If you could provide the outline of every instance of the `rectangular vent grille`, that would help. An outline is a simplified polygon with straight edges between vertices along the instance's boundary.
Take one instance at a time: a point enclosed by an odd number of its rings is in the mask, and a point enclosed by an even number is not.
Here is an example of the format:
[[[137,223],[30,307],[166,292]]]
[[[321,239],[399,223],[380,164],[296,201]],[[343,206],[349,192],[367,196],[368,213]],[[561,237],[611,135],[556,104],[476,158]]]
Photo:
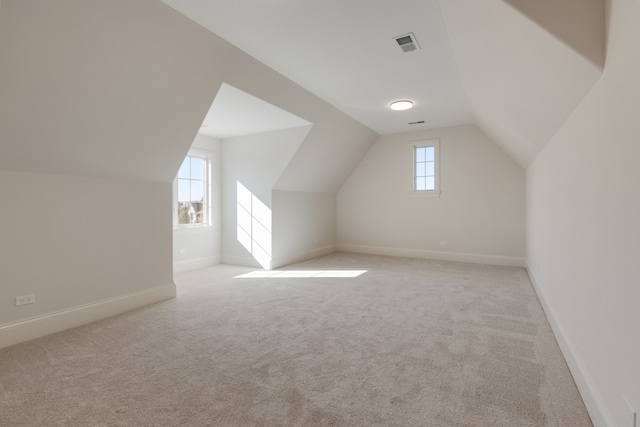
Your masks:
[[[398,45],[402,50],[404,52],[411,52],[420,49],[416,39],[412,32],[407,34],[395,37],[394,38]]]

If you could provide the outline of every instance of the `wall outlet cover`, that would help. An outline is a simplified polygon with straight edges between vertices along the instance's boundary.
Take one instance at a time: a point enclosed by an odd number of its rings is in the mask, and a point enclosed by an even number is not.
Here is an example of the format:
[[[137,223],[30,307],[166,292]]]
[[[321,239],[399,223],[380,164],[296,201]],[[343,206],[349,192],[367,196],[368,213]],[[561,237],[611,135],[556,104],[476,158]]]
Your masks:
[[[18,297],[16,297],[16,303],[15,301],[16,306],[22,306],[20,305],[30,304],[35,302],[35,296],[36,295],[32,294],[30,295],[26,295]]]

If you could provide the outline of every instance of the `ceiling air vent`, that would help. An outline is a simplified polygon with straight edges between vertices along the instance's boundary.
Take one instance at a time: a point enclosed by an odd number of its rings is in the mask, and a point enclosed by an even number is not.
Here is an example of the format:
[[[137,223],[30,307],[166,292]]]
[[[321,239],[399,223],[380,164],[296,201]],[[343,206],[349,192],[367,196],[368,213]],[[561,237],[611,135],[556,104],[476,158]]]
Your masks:
[[[403,52],[411,52],[416,50],[420,48],[415,37],[412,32],[401,36],[393,37]]]

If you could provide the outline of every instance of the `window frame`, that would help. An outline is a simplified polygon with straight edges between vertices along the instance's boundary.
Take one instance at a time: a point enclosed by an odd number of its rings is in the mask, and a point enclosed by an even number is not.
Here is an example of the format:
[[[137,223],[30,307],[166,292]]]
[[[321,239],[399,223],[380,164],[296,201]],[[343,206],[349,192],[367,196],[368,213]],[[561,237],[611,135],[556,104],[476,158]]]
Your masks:
[[[416,195],[420,195],[439,196],[441,192],[440,187],[440,138],[432,138],[430,139],[426,139],[410,141],[409,148],[410,153],[409,158],[411,163],[410,168],[410,192]],[[416,148],[422,148],[425,147],[434,147],[434,189],[422,190],[418,190],[416,187],[416,168],[417,164],[416,153]]]
[[[212,173],[213,153],[209,151],[195,148],[191,148],[184,158],[180,165],[180,167],[187,157],[199,158],[204,160],[204,164],[203,201],[203,223],[178,224],[179,213],[178,196],[178,174],[177,172],[172,184],[173,202],[172,207],[173,227],[177,229],[182,229],[208,227],[213,226],[212,205],[211,207],[212,193]]]

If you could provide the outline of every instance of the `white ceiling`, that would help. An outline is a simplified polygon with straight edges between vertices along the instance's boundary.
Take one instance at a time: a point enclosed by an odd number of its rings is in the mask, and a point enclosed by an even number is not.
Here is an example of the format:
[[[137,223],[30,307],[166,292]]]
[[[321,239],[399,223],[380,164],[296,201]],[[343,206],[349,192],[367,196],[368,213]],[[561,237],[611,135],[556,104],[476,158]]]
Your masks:
[[[199,133],[222,139],[232,137],[259,133],[301,126],[310,125],[311,123],[234,87],[223,83],[218,92],[211,107],[206,116],[200,129]]]
[[[409,0],[395,1],[349,0],[298,1],[290,0],[236,0],[232,1],[162,0],[242,50],[380,134],[469,123],[473,120],[457,70],[438,0]],[[393,38],[413,31],[421,49],[410,53],[403,53]],[[408,98],[414,102],[414,109],[399,112],[388,109],[391,101]],[[407,124],[425,119],[425,124]]]
[[[252,0],[161,0],[229,42],[378,133],[385,134],[471,123],[475,123],[523,167],[527,166],[559,129],[601,75],[604,64],[605,0],[549,0],[533,2],[525,0]],[[403,53],[393,38],[412,32],[422,49],[409,53]],[[414,101],[414,109],[399,112],[390,110],[389,104],[398,98]],[[424,124],[408,124],[423,120]]]

